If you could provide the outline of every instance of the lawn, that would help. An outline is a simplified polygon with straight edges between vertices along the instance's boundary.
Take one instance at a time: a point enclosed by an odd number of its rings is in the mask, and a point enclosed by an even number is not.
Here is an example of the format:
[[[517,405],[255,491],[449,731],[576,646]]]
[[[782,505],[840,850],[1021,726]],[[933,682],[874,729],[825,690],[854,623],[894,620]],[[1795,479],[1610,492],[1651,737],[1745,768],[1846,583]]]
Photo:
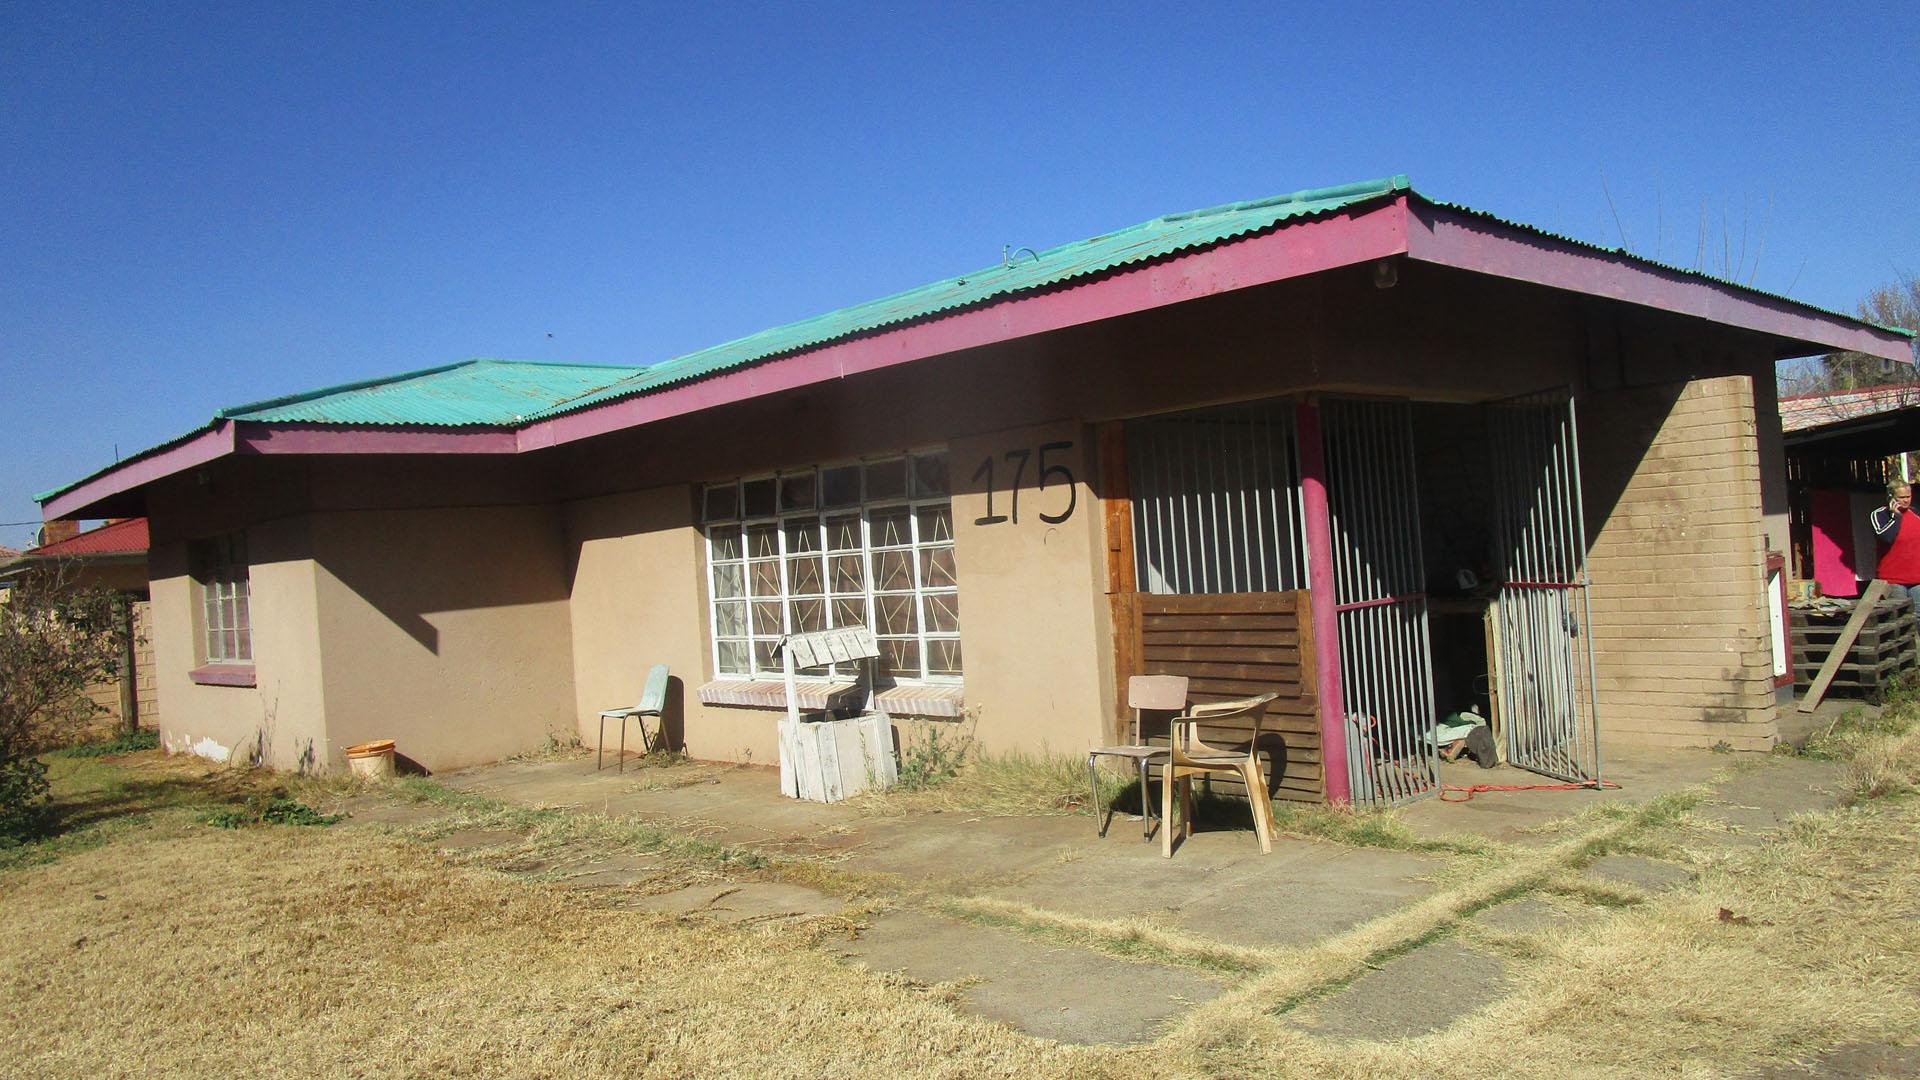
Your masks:
[[[63,821],[59,836],[0,854],[0,1010],[9,1033],[7,1072],[46,1077],[291,1075],[544,1076],[1246,1076],[1733,1075],[1855,1044],[1895,1044],[1920,1027],[1920,737],[1904,722],[1821,744],[1851,761],[1860,798],[1851,808],[1805,816],[1766,844],[1716,849],[1680,799],[1589,814],[1557,845],[1449,884],[1431,897],[1333,939],[1282,953],[1236,950],[1117,921],[1067,920],[1032,911],[971,912],[1127,956],[1129,950],[1227,973],[1234,986],[1143,1047],[1076,1047],[1035,1039],[961,1011],[953,985],[919,985],[842,963],[831,947],[850,930],[845,918],[735,926],[620,908],[421,842],[432,830],[258,823],[274,778],[145,753],[51,760]],[[1434,1035],[1385,1043],[1322,1037],[1289,1023],[1287,1013],[1440,933],[1459,932],[1462,917],[1512,895],[1576,887],[1567,874],[1601,851],[1688,847],[1709,852],[1693,885],[1623,905],[1574,928],[1498,938],[1515,975],[1513,992]],[[631,824],[502,806],[417,783],[392,798],[422,800],[457,824],[522,829],[553,843],[644,850],[671,874],[826,882],[873,908],[915,901],[904,883],[835,880],[831,865],[728,849]],[[285,780],[283,798],[322,805],[339,789]]]

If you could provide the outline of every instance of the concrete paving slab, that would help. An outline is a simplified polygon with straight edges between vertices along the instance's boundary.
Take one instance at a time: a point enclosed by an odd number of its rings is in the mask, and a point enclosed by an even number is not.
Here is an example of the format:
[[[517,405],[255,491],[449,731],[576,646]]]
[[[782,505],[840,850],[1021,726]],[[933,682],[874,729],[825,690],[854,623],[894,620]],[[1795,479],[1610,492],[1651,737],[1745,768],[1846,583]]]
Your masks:
[[[990,880],[1028,872],[1054,864],[1098,843],[1089,819],[1056,817],[1028,818],[973,817],[957,813],[874,820],[859,825],[844,865],[849,869],[909,875],[931,885],[953,885]]]
[[[1778,827],[1795,815],[1838,807],[1843,796],[1842,768],[1838,763],[1802,758],[1770,757],[1738,772],[1718,787],[1713,798],[1696,812],[1702,816],[1732,825],[1738,824],[1772,829]]]
[[[1485,784],[1529,786],[1531,790],[1483,792],[1465,801],[1445,802],[1433,797],[1400,809],[1400,815],[1420,837],[1435,838],[1451,833],[1479,836],[1505,843],[1527,846],[1548,845],[1561,837],[1541,828],[1596,804],[1644,800],[1700,784],[1731,763],[1726,756],[1703,750],[1603,746],[1602,772],[1606,779],[1620,787],[1601,790],[1558,790],[1538,785],[1555,785],[1560,781],[1506,765],[1487,771],[1469,763],[1442,763],[1441,782],[1463,788]]]
[[[1419,879],[1440,869],[1440,859],[1412,853],[1280,839],[1268,857],[1239,845],[1207,852],[1178,852],[1171,861],[1138,843],[1117,851],[1107,845],[1078,859],[1042,868],[1025,880],[993,891],[990,895],[1050,910],[1096,918],[1149,917],[1231,944],[1257,947],[1306,943],[1336,934],[1433,892],[1433,885]]]
[[[1855,1043],[1839,1047],[1827,1053],[1814,1056],[1802,1064],[1769,1066],[1748,1074],[1750,1080],[1792,1080],[1812,1076],[1841,1080],[1861,1080],[1890,1077],[1920,1077],[1920,1047],[1912,1046],[1903,1047],[1880,1043]]]
[[[475,828],[455,829],[434,841],[434,846],[442,850],[457,851],[475,851],[521,844],[525,838],[518,831]]]
[[[725,923],[785,916],[837,915],[842,909],[841,901],[817,890],[783,883],[750,882],[746,883],[712,883],[693,886],[658,895],[634,897],[621,906],[670,914],[706,916]]]
[[[1654,892],[1671,889],[1692,879],[1692,872],[1678,864],[1632,855],[1608,855],[1595,860],[1587,869],[1589,874],[1607,881],[1624,884]]]
[[[388,826],[402,828],[425,823],[437,819],[446,813],[445,809],[428,804],[393,801],[383,796],[366,795],[355,797],[335,805],[330,811],[348,814],[344,824],[350,826]]]
[[[533,762],[512,762],[447,774],[436,779],[454,788],[525,805],[544,805],[617,816],[635,815],[659,822],[695,822],[719,843],[754,846],[804,845],[820,835],[860,821],[859,811],[844,804],[828,805],[785,798],[778,793],[778,770],[760,767],[691,764],[629,768],[625,773],[594,769],[591,755]]]
[[[564,888],[586,891],[618,888],[643,882],[655,876],[662,868],[659,860],[650,856],[625,853],[613,853],[577,863],[551,866],[546,872],[550,880]]]
[[[1318,1034],[1373,1041],[1381,1041],[1423,1035],[1443,1029],[1460,1018],[1498,999],[1510,989],[1503,964],[1497,957],[1444,940],[1393,959],[1376,970],[1372,970],[1330,997],[1304,1007],[1289,1016],[1289,1022]]]
[[[1784,705],[1778,710],[1777,731],[1781,740],[1794,746],[1804,746],[1810,735],[1827,730],[1853,712],[1867,719],[1876,719],[1882,711],[1881,706],[1857,699],[1840,696],[1826,696],[1812,713],[1801,713],[1798,708],[1799,700]]]
[[[878,919],[841,952],[877,971],[898,972],[924,983],[978,980],[961,994],[962,1008],[1035,1035],[1066,1042],[1091,1044],[1140,1042],[1154,1037],[1165,1022],[1218,994],[1222,986],[1191,970],[1121,960],[1080,948],[1050,944],[1008,932],[930,917],[914,912],[893,912]]]
[[[1495,931],[1520,934],[1537,932],[1570,924],[1577,920],[1573,912],[1537,898],[1525,898],[1504,903],[1477,913],[1472,919],[1474,923]]]

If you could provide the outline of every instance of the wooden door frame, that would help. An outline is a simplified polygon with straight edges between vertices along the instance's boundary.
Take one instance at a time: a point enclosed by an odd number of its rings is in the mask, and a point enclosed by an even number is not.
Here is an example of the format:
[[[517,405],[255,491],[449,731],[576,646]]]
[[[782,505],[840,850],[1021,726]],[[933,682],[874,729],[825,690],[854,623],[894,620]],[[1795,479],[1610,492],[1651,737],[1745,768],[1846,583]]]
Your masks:
[[[1127,705],[1129,680],[1138,669],[1140,631],[1136,581],[1133,520],[1123,421],[1110,421],[1100,425],[1097,434],[1104,525],[1106,536],[1106,584],[1113,638],[1115,706],[1108,727],[1116,743],[1131,742],[1131,712]]]

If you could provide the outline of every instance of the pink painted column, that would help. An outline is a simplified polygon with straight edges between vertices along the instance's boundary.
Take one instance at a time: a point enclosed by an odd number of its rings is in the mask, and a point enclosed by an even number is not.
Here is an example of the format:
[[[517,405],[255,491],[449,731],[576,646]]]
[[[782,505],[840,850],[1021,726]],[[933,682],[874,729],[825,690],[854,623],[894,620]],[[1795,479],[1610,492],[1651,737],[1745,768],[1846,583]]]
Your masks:
[[[1309,568],[1309,599],[1313,624],[1323,766],[1327,802],[1337,805],[1351,802],[1345,727],[1332,547],[1320,416],[1317,406],[1303,401],[1296,406],[1296,433],[1301,474]]]

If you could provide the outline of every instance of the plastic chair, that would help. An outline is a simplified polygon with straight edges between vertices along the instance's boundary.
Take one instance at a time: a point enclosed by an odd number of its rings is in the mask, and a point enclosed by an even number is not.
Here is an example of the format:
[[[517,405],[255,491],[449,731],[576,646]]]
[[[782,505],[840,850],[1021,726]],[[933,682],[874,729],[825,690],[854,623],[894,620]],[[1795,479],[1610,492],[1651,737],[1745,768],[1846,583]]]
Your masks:
[[[1277,693],[1268,693],[1257,697],[1210,703],[1192,707],[1186,714],[1171,721],[1167,764],[1163,774],[1162,807],[1162,856],[1171,858],[1173,846],[1173,807],[1175,788],[1180,788],[1183,836],[1191,836],[1193,816],[1192,781],[1194,776],[1218,773],[1237,774],[1245,783],[1262,854],[1271,853],[1274,827],[1271,804],[1258,759],[1258,749],[1264,712]],[[1202,722],[1215,724],[1241,718],[1251,719],[1252,730],[1246,752],[1212,747],[1199,739],[1198,728]]]
[[[620,721],[620,740],[617,769],[623,773],[627,720],[638,719],[645,752],[652,752],[654,740],[648,736],[644,718],[649,716],[663,720],[659,741],[664,743],[663,711],[668,684],[669,668],[663,663],[650,668],[639,702],[630,708],[601,711],[596,763],[596,771],[603,767],[605,723],[611,718]]]
[[[1168,752],[1164,749],[1142,744],[1095,747],[1088,752],[1087,761],[1093,808],[1099,836],[1104,838],[1112,815],[1102,816],[1099,804],[1099,788],[1094,759],[1100,756],[1113,756],[1134,761],[1138,767],[1142,806],[1143,841],[1151,842],[1153,814],[1149,795],[1149,764],[1164,764]],[[1141,725],[1141,712],[1146,709],[1177,713],[1186,708],[1189,679],[1183,676],[1148,675],[1129,678],[1128,704],[1134,711],[1134,735],[1144,741]]]

